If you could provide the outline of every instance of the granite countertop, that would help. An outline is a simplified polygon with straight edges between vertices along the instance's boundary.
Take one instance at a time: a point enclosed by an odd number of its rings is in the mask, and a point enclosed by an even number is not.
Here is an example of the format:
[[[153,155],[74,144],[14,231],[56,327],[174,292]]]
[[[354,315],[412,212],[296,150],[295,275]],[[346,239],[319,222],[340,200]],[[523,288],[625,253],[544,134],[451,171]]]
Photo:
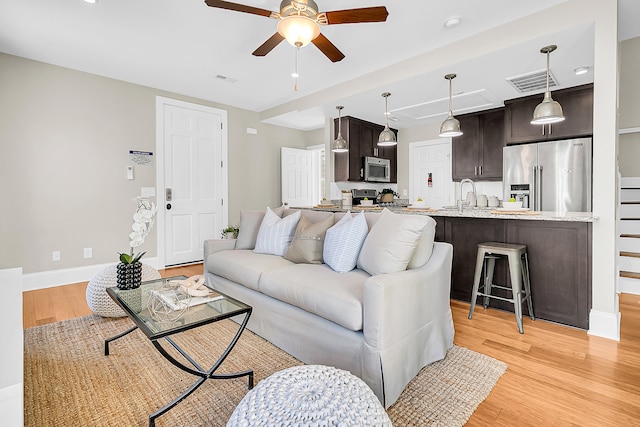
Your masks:
[[[434,211],[429,211],[413,210],[401,207],[390,206],[385,208],[397,213],[449,217],[484,218],[519,220],[563,221],[568,222],[594,222],[599,219],[590,212],[559,212],[545,211],[534,213],[527,211],[516,213],[504,212],[506,213],[494,213],[496,208],[466,208],[462,213],[457,209],[441,209]],[[314,207],[313,210],[338,212],[346,212],[346,209],[332,207],[328,208],[318,207]],[[367,211],[371,211],[375,212],[380,210],[368,208],[363,210],[355,206],[350,209],[354,212]]]

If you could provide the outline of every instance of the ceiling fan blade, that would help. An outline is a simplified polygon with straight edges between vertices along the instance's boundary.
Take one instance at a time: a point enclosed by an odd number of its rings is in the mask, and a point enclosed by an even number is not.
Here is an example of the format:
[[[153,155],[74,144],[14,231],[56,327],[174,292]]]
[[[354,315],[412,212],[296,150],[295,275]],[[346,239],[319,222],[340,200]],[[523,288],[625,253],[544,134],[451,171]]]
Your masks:
[[[272,15],[271,11],[250,6],[219,0],[205,0],[205,2],[208,6],[218,8],[258,15],[268,17]]]
[[[378,7],[374,7],[324,12],[327,18],[327,24],[331,25],[334,24],[342,24],[368,22],[385,22],[389,14],[385,6],[379,6]]]
[[[277,32],[272,36],[259,47],[252,53],[255,56],[265,56],[281,42],[285,38]]]
[[[345,55],[334,45],[321,33],[311,42],[321,51],[333,62],[338,62],[344,59]]]

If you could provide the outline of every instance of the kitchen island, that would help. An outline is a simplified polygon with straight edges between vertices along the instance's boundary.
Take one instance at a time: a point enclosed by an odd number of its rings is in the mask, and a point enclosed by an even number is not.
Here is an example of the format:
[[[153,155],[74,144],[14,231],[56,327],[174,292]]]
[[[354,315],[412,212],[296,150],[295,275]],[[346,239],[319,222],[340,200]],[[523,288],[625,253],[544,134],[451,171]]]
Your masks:
[[[598,220],[591,213],[577,212],[543,212],[493,213],[496,209],[466,209],[462,212],[452,208],[428,212],[398,207],[388,207],[395,213],[429,215],[437,221],[436,240],[451,243],[454,248],[451,291],[451,298],[470,303],[478,244],[491,241],[522,244],[527,245],[534,313],[537,318],[585,329],[589,327],[589,313],[591,309],[592,223]],[[498,259],[494,274],[494,283],[509,286],[509,276],[506,262]],[[490,307],[513,311],[513,304],[491,299]],[[528,314],[525,306],[524,313]]]

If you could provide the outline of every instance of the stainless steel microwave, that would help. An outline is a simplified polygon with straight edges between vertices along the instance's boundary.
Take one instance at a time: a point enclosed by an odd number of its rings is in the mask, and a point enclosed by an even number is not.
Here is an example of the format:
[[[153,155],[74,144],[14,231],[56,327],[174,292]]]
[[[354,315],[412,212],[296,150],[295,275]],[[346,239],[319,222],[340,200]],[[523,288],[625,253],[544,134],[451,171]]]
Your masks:
[[[390,160],[376,157],[364,157],[364,181],[371,182],[390,182]]]

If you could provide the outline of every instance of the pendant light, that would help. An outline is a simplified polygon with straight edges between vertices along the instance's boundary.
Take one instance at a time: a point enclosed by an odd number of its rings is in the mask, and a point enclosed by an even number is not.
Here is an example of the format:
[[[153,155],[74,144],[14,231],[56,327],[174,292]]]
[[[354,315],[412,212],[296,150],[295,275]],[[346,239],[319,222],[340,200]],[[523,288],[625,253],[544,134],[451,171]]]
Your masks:
[[[549,45],[541,49],[540,52],[547,55],[546,78],[546,91],[542,102],[535,107],[531,124],[538,125],[542,125],[560,122],[565,119],[561,106],[558,102],[553,100],[549,88],[549,57],[550,53],[557,49],[557,45]]]
[[[338,120],[338,134],[336,139],[332,145],[332,151],[337,153],[346,152],[348,151],[348,144],[346,140],[342,137],[341,130],[341,110],[345,107],[341,106],[336,106],[339,115]]]
[[[441,124],[439,136],[442,137],[455,137],[459,136],[463,134],[460,127],[460,122],[453,116],[452,109],[452,80],[458,76],[455,74],[448,74],[443,77],[449,81],[449,108],[448,115],[444,122]]]
[[[389,96],[392,95],[388,92],[386,92],[381,94],[385,99],[385,116],[386,124],[384,130],[380,133],[378,142],[378,146],[392,146],[397,144],[396,137],[395,133],[389,128],[388,123],[388,118],[389,114],[387,101]]]

